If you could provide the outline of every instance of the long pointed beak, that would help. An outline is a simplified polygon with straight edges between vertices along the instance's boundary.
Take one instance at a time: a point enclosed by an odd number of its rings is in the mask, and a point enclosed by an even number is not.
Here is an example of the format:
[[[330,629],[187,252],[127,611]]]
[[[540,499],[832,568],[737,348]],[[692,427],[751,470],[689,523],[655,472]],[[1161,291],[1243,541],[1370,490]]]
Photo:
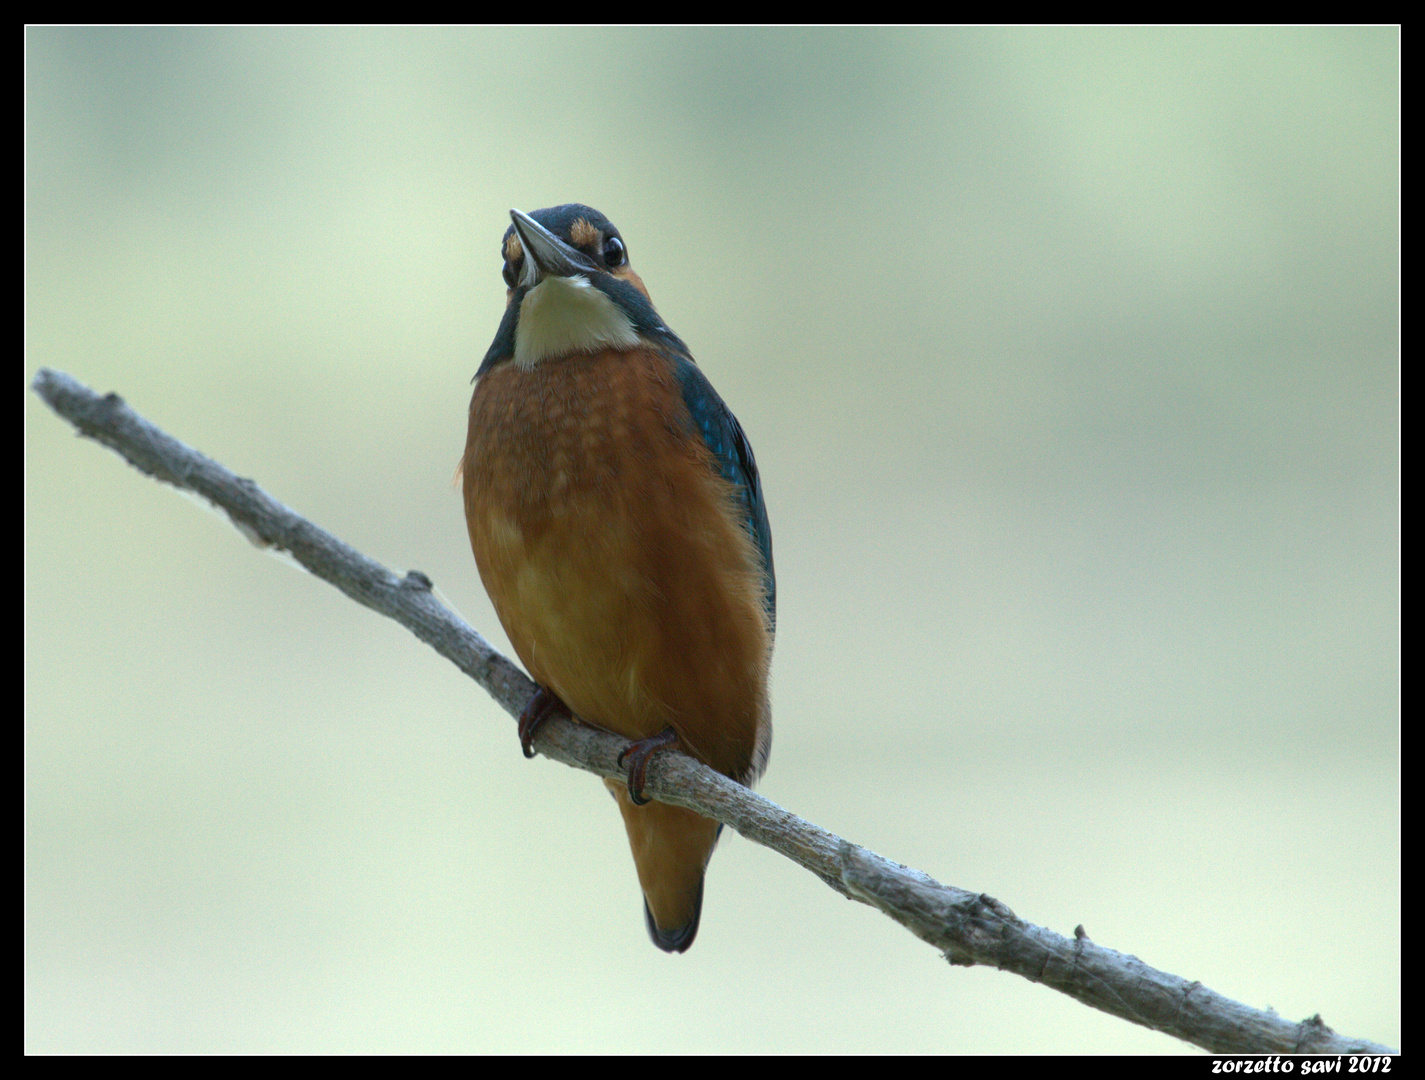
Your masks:
[[[525,252],[525,258],[520,284],[531,288],[547,277],[554,276],[566,277],[596,272],[598,268],[585,254],[554,235],[528,215],[517,209],[510,209],[510,215]]]

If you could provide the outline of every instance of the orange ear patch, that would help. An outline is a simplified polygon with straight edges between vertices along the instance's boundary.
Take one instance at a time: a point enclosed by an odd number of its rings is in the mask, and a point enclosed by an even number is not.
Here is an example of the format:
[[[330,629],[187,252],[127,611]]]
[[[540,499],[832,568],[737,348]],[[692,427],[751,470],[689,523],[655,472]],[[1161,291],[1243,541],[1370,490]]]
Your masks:
[[[574,246],[582,249],[597,248],[602,239],[601,233],[585,219],[581,217],[576,219],[572,224],[570,230],[570,239]]]

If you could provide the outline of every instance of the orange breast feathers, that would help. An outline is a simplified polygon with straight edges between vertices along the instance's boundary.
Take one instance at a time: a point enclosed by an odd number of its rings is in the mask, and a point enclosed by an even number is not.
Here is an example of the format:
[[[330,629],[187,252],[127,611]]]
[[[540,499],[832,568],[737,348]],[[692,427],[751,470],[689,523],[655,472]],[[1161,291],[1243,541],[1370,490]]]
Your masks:
[[[771,637],[760,554],[743,521],[736,487],[722,476],[690,419],[668,359],[648,348],[577,354],[523,368],[507,362],[481,376],[470,407],[468,443],[462,469],[467,524],[480,575],[513,646],[533,678],[559,696],[580,719],[632,739],[652,737],[671,725],[685,751],[739,782],[750,783],[762,772],[771,738],[768,683]]]

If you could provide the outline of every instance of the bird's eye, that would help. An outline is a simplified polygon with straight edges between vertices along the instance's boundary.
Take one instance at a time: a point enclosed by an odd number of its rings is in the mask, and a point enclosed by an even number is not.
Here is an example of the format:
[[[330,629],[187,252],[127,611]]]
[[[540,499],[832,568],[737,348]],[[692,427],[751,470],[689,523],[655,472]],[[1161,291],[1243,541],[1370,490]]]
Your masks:
[[[510,261],[506,261],[503,266],[502,272],[502,276],[508,288],[514,289],[517,278],[514,267]]]
[[[603,257],[606,265],[611,268],[616,268],[623,265],[626,261],[626,251],[625,246],[620,238],[616,236],[611,236],[605,242],[603,248]]]

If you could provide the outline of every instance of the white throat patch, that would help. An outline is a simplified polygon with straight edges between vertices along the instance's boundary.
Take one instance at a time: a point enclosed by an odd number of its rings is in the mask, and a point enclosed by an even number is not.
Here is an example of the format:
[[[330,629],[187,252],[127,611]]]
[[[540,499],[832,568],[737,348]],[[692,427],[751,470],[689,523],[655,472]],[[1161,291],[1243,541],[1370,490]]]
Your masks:
[[[522,300],[516,332],[514,362],[526,370],[548,357],[575,352],[588,352],[613,347],[633,347],[640,339],[627,315],[603,292],[595,287],[582,274],[571,277],[551,277],[529,291]]]

